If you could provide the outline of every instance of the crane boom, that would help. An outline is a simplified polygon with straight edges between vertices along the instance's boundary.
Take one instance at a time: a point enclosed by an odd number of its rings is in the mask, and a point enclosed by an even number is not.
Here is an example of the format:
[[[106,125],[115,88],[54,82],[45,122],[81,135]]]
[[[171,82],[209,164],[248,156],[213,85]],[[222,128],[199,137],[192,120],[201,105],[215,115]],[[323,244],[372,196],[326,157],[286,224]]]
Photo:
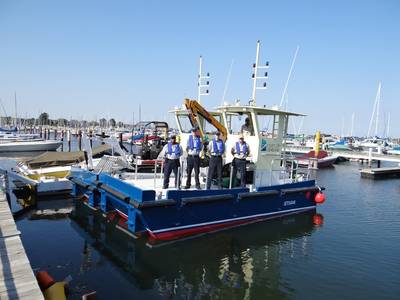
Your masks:
[[[195,100],[185,99],[184,102],[185,106],[189,113],[189,118],[192,125],[192,126],[196,127],[196,125],[199,129],[201,134],[201,138],[204,139],[204,134],[201,125],[200,127],[199,116],[203,117],[203,118],[221,132],[222,136],[222,139],[225,141],[227,137],[227,130],[224,125],[223,125],[202,106]]]

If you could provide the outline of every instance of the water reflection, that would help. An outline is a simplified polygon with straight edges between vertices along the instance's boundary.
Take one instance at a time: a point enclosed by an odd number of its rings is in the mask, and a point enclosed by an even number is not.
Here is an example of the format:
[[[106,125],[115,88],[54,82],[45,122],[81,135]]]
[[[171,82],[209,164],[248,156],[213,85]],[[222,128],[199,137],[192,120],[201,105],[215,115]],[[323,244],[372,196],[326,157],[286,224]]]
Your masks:
[[[291,216],[281,219],[252,225],[194,239],[153,248],[146,246],[142,240],[134,240],[116,227],[113,223],[105,221],[101,214],[94,212],[82,204],[77,204],[76,210],[71,214],[71,225],[84,239],[82,250],[83,257],[82,268],[86,270],[102,262],[92,262],[90,256],[91,246],[109,258],[123,270],[123,274],[140,289],[156,289],[162,297],[191,298],[227,298],[232,299],[276,297],[283,298],[288,298],[295,293],[282,274],[285,262],[297,256],[307,256],[308,250],[308,240],[314,229],[313,220],[314,212]]]

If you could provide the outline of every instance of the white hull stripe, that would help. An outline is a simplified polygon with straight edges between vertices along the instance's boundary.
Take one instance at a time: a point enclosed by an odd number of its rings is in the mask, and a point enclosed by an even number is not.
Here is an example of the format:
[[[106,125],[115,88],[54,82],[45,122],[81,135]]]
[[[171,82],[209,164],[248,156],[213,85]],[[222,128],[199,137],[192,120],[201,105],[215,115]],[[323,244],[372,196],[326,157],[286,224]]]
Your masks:
[[[168,231],[172,231],[176,230],[202,226],[207,225],[223,223],[232,221],[243,220],[247,219],[273,215],[292,212],[300,211],[305,210],[310,210],[316,208],[315,204],[312,206],[298,208],[280,211],[269,213],[258,214],[249,216],[234,218],[215,221],[195,224],[182,226],[173,227],[169,228],[156,230],[152,231],[154,233],[158,233]]]
[[[118,212],[127,218],[128,218],[128,215],[127,215],[121,211],[117,209],[115,210]]]

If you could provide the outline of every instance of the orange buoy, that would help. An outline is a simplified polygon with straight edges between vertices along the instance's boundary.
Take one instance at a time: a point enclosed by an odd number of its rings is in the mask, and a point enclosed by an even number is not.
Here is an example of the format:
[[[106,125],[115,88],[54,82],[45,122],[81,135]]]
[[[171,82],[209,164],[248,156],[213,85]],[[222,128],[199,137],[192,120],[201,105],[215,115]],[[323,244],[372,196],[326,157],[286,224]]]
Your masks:
[[[41,290],[45,290],[47,289],[55,283],[54,279],[51,277],[47,271],[38,271],[36,274],[36,278],[41,289]]]
[[[322,204],[325,200],[325,196],[322,192],[318,192],[315,196],[314,199],[317,204]]]
[[[323,215],[319,214],[315,214],[313,217],[313,224],[317,226],[319,226],[323,225],[324,220]]]

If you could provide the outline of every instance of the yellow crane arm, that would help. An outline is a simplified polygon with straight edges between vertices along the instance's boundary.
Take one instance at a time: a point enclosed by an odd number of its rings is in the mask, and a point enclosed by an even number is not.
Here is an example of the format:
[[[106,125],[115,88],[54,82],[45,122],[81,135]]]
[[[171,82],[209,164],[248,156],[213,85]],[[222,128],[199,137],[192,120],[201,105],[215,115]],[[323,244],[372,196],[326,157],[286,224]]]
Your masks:
[[[185,99],[184,103],[189,113],[189,118],[192,125],[193,126],[197,126],[200,130],[202,140],[204,135],[204,134],[200,125],[200,123],[198,118],[199,114],[201,116],[208,122],[212,125],[219,131],[221,132],[223,141],[225,141],[227,137],[227,129],[216,119],[203,107],[195,100]]]

